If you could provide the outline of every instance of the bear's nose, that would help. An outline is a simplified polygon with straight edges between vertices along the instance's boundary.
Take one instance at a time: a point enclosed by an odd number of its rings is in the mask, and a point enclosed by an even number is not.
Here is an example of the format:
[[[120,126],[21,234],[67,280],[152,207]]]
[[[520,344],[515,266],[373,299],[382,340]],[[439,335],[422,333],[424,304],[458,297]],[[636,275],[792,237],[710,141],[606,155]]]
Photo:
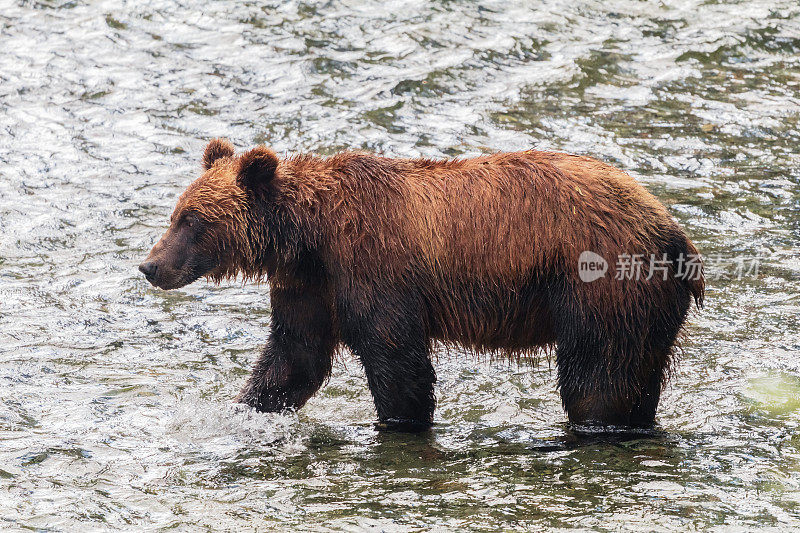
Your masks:
[[[144,274],[147,279],[153,278],[157,270],[157,265],[153,262],[145,262],[140,264],[138,268]]]

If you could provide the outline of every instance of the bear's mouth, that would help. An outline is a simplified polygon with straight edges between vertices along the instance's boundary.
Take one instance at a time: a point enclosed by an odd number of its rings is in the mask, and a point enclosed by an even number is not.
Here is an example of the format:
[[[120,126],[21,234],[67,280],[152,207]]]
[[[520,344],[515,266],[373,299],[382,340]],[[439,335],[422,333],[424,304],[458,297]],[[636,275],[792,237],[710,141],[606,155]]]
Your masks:
[[[150,276],[146,275],[146,279],[154,286],[163,290],[172,290],[184,287],[194,282],[214,270],[218,265],[218,261],[201,261],[201,262],[189,264],[179,269],[165,269],[159,268],[154,275]]]
[[[172,290],[181,288],[192,283],[197,280],[201,276],[183,276],[176,279],[169,279],[147,280],[154,286],[163,290]]]

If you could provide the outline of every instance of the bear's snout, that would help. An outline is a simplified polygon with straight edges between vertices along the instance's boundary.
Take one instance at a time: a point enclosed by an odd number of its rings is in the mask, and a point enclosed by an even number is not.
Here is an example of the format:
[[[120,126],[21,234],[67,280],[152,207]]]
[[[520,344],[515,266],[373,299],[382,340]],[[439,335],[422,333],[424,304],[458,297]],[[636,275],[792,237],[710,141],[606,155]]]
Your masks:
[[[147,280],[153,283],[157,269],[157,263],[150,261],[145,261],[139,265],[139,269],[145,276]]]
[[[214,262],[185,253],[181,254],[160,251],[156,253],[152,253],[137,267],[150,284],[163,290],[170,290],[180,288],[193,282],[217,265]]]

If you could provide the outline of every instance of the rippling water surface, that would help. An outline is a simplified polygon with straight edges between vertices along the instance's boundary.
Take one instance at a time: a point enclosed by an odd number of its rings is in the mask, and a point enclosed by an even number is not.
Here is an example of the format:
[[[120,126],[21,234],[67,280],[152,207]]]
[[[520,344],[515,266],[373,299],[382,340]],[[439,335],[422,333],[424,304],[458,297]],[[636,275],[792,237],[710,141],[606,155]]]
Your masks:
[[[655,530],[800,527],[800,191],[800,95],[800,8],[795,0],[721,2],[696,0],[483,2],[214,2],[0,1],[0,521],[0,527],[64,530],[138,527],[196,529],[311,527],[322,529],[504,529],[577,528]],[[660,435],[626,442],[574,441],[561,410],[551,364],[521,365],[441,354],[438,423],[430,436],[379,434],[372,429],[374,413],[361,368],[350,356],[337,363],[330,383],[297,414],[261,415],[231,405],[268,333],[270,304],[266,287],[199,283],[174,293],[152,289],[135,268],[162,231],[177,196],[196,175],[205,140],[226,136],[241,148],[264,142],[283,153],[360,148],[396,155],[451,156],[536,147],[593,155],[628,170],[667,205],[709,259],[708,306],[691,319],[682,362],[659,408]]]

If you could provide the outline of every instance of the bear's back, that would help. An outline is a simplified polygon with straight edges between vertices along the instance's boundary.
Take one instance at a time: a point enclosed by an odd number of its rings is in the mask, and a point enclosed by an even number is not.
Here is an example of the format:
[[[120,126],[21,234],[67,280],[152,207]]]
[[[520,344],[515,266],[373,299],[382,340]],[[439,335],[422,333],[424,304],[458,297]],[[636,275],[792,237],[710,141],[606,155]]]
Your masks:
[[[340,260],[375,270],[387,269],[397,273],[421,267],[437,272],[505,279],[527,275],[532,269],[572,267],[573,259],[584,250],[613,251],[621,253],[642,253],[665,224],[674,225],[666,210],[640,185],[624,172],[590,158],[550,152],[531,151],[496,154],[461,160],[394,159],[362,154],[348,154],[335,157],[331,170],[338,177],[328,205],[326,223]]]

